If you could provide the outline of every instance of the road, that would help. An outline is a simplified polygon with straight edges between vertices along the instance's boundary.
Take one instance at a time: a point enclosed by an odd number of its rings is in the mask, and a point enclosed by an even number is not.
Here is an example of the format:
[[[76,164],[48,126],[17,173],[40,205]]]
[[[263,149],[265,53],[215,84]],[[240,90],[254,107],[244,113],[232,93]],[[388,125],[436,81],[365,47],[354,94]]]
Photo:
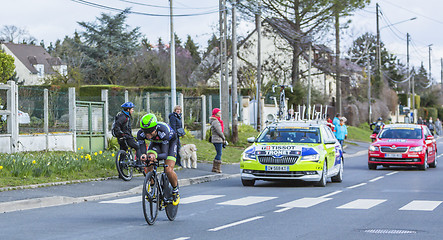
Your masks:
[[[340,183],[328,183],[325,188],[317,187],[301,182],[268,182],[258,181],[254,187],[243,187],[238,176],[222,180],[186,186],[180,189],[182,198],[176,220],[170,223],[164,212],[160,212],[157,222],[152,226],[147,225],[143,216],[140,195],[128,195],[120,197],[57,206],[10,212],[0,214],[0,239],[182,239],[345,239],[441,239],[443,235],[443,224],[440,219],[443,214],[443,167],[421,171],[412,168],[396,167],[367,170],[367,155],[349,151],[345,160],[344,182]],[[438,145],[439,149],[443,149],[443,145],[439,138]]]

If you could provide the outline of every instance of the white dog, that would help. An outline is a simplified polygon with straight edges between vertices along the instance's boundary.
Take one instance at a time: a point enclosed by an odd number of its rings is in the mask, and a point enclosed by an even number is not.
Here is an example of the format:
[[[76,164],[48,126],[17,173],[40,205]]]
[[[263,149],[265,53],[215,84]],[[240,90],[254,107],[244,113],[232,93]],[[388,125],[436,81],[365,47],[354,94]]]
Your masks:
[[[181,163],[183,168],[191,168],[191,166],[192,164],[192,168],[197,168],[197,149],[195,145],[193,144],[188,144],[181,146],[179,153],[181,157]]]

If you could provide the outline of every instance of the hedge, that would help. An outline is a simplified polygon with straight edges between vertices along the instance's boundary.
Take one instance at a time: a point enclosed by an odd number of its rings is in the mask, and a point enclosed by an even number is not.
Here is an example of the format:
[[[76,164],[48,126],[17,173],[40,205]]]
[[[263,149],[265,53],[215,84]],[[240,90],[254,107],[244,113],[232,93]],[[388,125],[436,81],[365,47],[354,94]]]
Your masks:
[[[399,101],[401,105],[405,106],[409,105],[407,103],[407,94],[403,93],[399,93],[398,96]],[[418,109],[420,108],[420,97],[419,95],[415,95],[415,107],[413,108]],[[412,102],[411,103],[412,105]]]
[[[423,107],[418,109],[418,117],[423,117],[421,118],[428,120],[431,116],[435,122],[436,117],[438,117],[438,113],[437,108],[433,108],[431,107],[427,108]]]

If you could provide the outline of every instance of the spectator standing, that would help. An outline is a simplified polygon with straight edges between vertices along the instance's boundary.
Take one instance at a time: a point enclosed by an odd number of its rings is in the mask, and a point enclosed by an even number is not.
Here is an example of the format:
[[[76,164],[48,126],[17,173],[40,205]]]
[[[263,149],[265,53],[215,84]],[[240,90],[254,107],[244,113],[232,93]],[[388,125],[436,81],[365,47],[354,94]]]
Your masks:
[[[422,117],[419,117],[418,121],[417,119],[417,124],[423,124],[423,120]]]
[[[435,127],[436,133],[437,135],[441,135],[442,133],[442,123],[438,117],[435,122]]]
[[[334,129],[333,131],[336,136],[337,136],[336,129],[337,131],[337,126],[341,125],[340,124],[340,115],[341,114],[337,113],[335,118],[333,119],[332,124],[334,125]]]
[[[327,124],[334,133],[334,127],[333,122],[329,115],[327,115]]]
[[[347,137],[347,127],[344,123],[344,119],[342,118],[341,118],[338,126],[336,126],[336,135],[337,141],[338,139],[340,143],[342,147],[343,150],[343,145],[344,141]],[[344,150],[343,151],[344,153]]]
[[[169,114],[169,124],[173,130],[177,133],[178,138],[177,147],[177,153],[178,153],[181,147],[180,138],[181,137],[185,135],[185,132],[183,127],[182,118],[182,110],[181,106],[177,105],[176,107],[175,105],[173,112]],[[177,154],[176,163],[177,166],[182,166],[181,163],[181,158],[179,154]]]
[[[222,148],[227,144],[223,131],[224,133],[224,127],[223,122],[221,118],[221,110],[218,108],[214,108],[212,112],[212,116],[211,116],[209,121],[211,126],[211,142],[214,146],[216,151],[216,155],[213,161],[213,165],[212,172],[221,173],[222,173],[221,168],[222,159],[221,161],[222,152]]]
[[[430,130],[432,135],[434,135],[435,126],[434,125],[432,117],[430,117],[430,118],[427,125],[429,129]]]

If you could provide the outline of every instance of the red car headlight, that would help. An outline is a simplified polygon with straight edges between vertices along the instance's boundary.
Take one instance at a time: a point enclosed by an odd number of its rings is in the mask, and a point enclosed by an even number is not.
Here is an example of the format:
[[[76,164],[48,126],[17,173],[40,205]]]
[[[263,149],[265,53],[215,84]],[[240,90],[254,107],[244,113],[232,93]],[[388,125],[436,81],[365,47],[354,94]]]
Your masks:
[[[378,146],[374,146],[372,144],[369,148],[369,151],[380,151],[379,147]]]

